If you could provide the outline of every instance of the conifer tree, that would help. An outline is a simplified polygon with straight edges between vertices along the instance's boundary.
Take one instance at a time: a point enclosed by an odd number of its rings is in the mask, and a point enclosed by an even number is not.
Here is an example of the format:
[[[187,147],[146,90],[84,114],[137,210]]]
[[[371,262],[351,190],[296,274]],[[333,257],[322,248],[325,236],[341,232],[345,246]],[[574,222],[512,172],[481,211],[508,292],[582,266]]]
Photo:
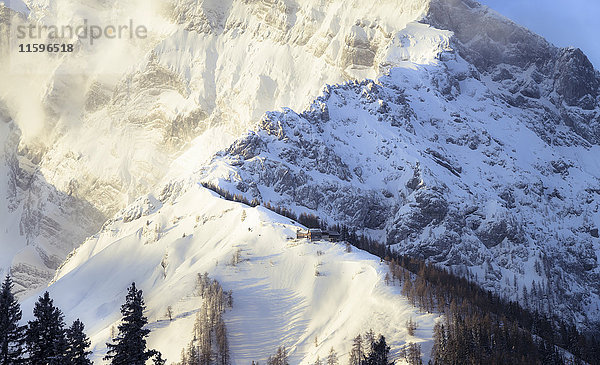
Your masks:
[[[187,352],[186,352],[185,356],[182,356],[182,360],[181,364],[184,365],[195,365],[200,364],[201,361],[199,349],[194,345],[194,341],[191,341],[188,346]]]
[[[181,363],[180,361],[179,365],[187,365],[189,363],[188,360],[187,355],[185,349],[183,349],[182,348],[180,358],[181,356]]]
[[[108,349],[108,353],[103,360],[110,360],[112,365],[145,365],[146,361],[159,353],[156,351],[146,349],[146,337],[151,333],[149,329],[144,328],[147,323],[147,319],[143,314],[145,307],[142,291],[137,289],[134,282],[128,289],[125,302],[121,307],[121,312],[123,316],[122,322],[118,327],[119,332],[116,338],[113,338],[114,343],[107,343]]]
[[[19,304],[12,292],[13,282],[8,274],[2,285],[0,293],[0,365],[18,364],[23,362],[23,348],[25,337],[25,326],[20,326],[19,322],[22,316],[22,312]]]
[[[384,336],[380,335],[378,340],[371,343],[371,349],[369,355],[364,363],[366,365],[389,365],[388,359],[390,348],[387,344]]]
[[[28,362],[32,364],[42,364],[61,365],[65,363],[67,344],[65,330],[65,325],[62,312],[53,305],[53,301],[50,297],[48,292],[45,292],[34,305],[33,313],[35,318],[33,321],[29,321],[26,333],[26,343],[29,354],[29,358]]]
[[[280,346],[277,351],[277,355],[276,356],[279,361],[278,365],[289,365],[288,358],[287,350],[284,346]]]
[[[277,350],[277,354],[270,356],[267,360],[267,365],[289,365],[287,351],[285,347],[284,346],[280,346]]]
[[[409,365],[422,365],[423,363],[421,357],[421,346],[418,344],[410,342],[403,350],[404,355],[405,359]],[[463,363],[459,361],[455,363]]]
[[[364,355],[363,346],[363,340],[361,335],[359,334],[353,339],[353,343],[352,348],[350,353],[350,357],[349,364],[352,365],[360,365],[362,360],[363,360]]]
[[[84,332],[84,324],[78,319],[73,322],[73,324],[66,331],[66,336],[68,345],[67,349],[66,364],[71,365],[91,365],[92,363],[88,357],[92,352],[87,350],[91,344],[89,339]]]
[[[153,361],[153,365],[164,365],[166,364],[166,360],[162,358],[162,354],[159,352],[154,356]]]
[[[438,322],[434,325],[433,332],[433,337],[434,343],[432,348],[431,357],[431,361],[433,365],[440,365],[448,362],[447,359],[447,338],[446,331],[443,324]]]
[[[376,340],[376,337],[374,331],[371,329],[365,333],[364,336],[363,341],[364,339],[364,345],[362,345],[366,348],[372,349],[374,344]]]
[[[229,354],[229,347],[227,337],[225,324],[222,318],[219,318],[217,325],[216,331],[216,335],[218,351],[218,365],[227,365],[230,363]]]
[[[327,365],[339,365],[337,354],[333,347],[331,347],[327,359]]]

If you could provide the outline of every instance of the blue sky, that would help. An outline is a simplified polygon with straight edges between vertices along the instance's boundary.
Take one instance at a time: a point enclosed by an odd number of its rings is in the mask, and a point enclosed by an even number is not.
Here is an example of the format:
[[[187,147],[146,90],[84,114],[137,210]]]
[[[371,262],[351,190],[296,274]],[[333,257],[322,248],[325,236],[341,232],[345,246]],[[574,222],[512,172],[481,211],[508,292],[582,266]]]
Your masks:
[[[600,1],[596,0],[478,0],[483,4],[487,5],[505,16],[539,34],[557,46],[573,46],[581,48],[594,65],[596,69],[600,69]]]

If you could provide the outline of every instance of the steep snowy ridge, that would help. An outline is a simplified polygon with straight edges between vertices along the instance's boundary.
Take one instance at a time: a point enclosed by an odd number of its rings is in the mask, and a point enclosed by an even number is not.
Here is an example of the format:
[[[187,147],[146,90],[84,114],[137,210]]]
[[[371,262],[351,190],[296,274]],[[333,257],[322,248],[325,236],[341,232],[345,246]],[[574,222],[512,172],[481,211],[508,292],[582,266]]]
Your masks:
[[[19,131],[14,123],[0,120],[1,141],[4,148],[0,150],[0,170],[1,174],[0,185],[6,188],[2,197],[6,203],[0,206],[0,241],[2,245],[0,264],[1,271],[6,274],[9,270],[14,279],[16,292],[22,295],[45,286],[48,281],[52,278],[57,267],[64,261],[64,257],[76,247],[88,236],[96,232],[101,226],[100,222],[106,218],[89,204],[60,191],[46,181],[36,170],[36,164],[30,160],[36,156],[27,156],[27,151],[18,151]]]
[[[284,106],[301,109],[317,96],[323,85],[341,82],[350,78],[374,77],[401,62],[433,62],[439,53],[448,47],[450,34],[416,22],[424,17],[428,1],[396,0],[372,3],[332,1],[275,2],[219,1],[192,2],[188,1],[158,2],[104,2],[100,4],[65,2],[27,1],[31,11],[27,19],[2,6],[2,32],[7,33],[9,24],[79,24],[86,18],[90,24],[128,24],[129,20],[147,27],[149,36],[143,39],[99,39],[92,46],[87,38],[76,41],[77,57],[19,54],[14,52],[16,45],[2,47],[0,97],[8,112],[8,119],[21,130],[16,152],[27,156],[38,179],[45,181],[58,191],[92,206],[100,212],[84,229],[89,234],[102,224],[105,216],[111,216],[139,196],[150,191],[164,178],[172,161],[187,149],[195,147],[191,141],[199,135],[203,140],[197,162],[209,159],[213,152],[226,147],[267,111]],[[35,233],[34,227],[24,227],[33,234],[27,244],[39,248],[39,257],[48,254]],[[61,222],[59,230],[69,230],[79,222]],[[80,243],[76,240],[67,239],[63,246],[71,247]],[[32,205],[33,214],[42,218],[45,213]],[[34,287],[47,281],[40,277]]]
[[[589,145],[573,131],[564,130],[561,138],[573,146],[551,146],[533,128],[537,110],[511,108],[488,87],[493,81],[462,76],[476,72],[460,56],[448,54],[446,64],[413,68],[397,68],[377,81],[356,82],[330,87],[305,112],[298,114],[291,110],[268,113],[256,129],[216,156],[211,164],[201,168],[207,181],[219,184],[232,192],[291,208],[297,212],[308,211],[328,219],[330,223],[342,222],[365,230],[404,253],[421,257],[453,267],[465,274],[468,269],[486,287],[541,311],[559,311],[584,327],[599,320],[598,254],[600,249],[597,231],[600,220],[597,191],[600,171],[596,158],[599,147]]]
[[[18,125],[24,129],[24,143],[47,148],[41,152],[40,170],[56,188],[89,201],[100,210],[110,215],[153,187],[165,173],[169,164],[185,147],[187,142],[215,125],[223,125],[232,134],[231,141],[259,119],[264,112],[281,107],[303,108],[315,98],[323,85],[341,82],[350,78],[373,78],[401,61],[432,62],[448,44],[449,33],[416,23],[426,13],[427,1],[397,0],[374,4],[308,1],[298,4],[291,2],[200,2],[174,1],[165,5],[151,4],[145,12],[134,4],[105,3],[94,9],[72,3],[58,7],[44,2],[31,2],[29,22],[54,20],[60,24],[76,23],[89,16],[91,22],[123,23],[128,17],[148,28],[150,36],[143,39],[98,40],[94,46],[79,42],[78,57],[67,57],[29,60],[20,55],[5,56],[10,85],[27,85],[35,99],[25,104],[21,88],[3,88],[2,94]],[[12,70],[21,61],[32,66],[27,69]],[[122,65],[115,60],[128,60]],[[36,66],[46,61],[47,67]]]
[[[64,310],[69,320],[79,318],[86,323],[92,342],[94,360],[99,360],[106,351],[105,342],[109,340],[110,329],[120,318],[118,310],[128,286],[132,280],[144,291],[152,333],[148,345],[163,352],[169,361],[178,361],[181,349],[191,340],[194,319],[202,300],[193,293],[197,274],[206,272],[219,281],[225,290],[233,290],[233,309],[226,311],[225,316],[233,364],[246,364],[254,360],[262,362],[282,344],[289,349],[291,364],[310,364],[318,357],[325,358],[331,347],[335,348],[342,361],[346,361],[352,338],[367,328],[386,335],[396,358],[401,345],[409,341],[421,343],[426,357],[431,349],[432,329],[436,315],[418,313],[399,292],[401,288],[384,282],[387,265],[374,256],[358,251],[347,253],[344,245],[327,242],[312,243],[294,239],[298,225],[261,207],[251,208],[242,204],[230,202],[199,186],[195,176],[167,185],[160,195],[141,198],[106,223],[102,230],[74,251],[58,271],[49,289],[57,305]],[[411,317],[420,325],[414,336],[408,336],[404,323]],[[241,262],[232,265],[232,259],[238,249],[241,253]],[[167,319],[165,313],[168,306],[173,307],[173,322]],[[29,313],[34,297],[23,303],[25,313]]]
[[[591,143],[596,144],[600,143],[600,103],[599,99],[600,75],[580,49],[555,47],[541,37],[503,17],[487,7],[471,0],[436,0],[431,3],[425,22],[439,29],[449,29],[453,31],[453,48],[480,72],[497,83],[489,86],[502,92],[494,93],[513,107],[538,110],[536,118],[531,120],[533,129],[545,139],[547,143],[558,145],[572,144],[571,138],[560,129],[566,127]]]
[[[117,316],[118,300],[99,305],[105,296],[113,298],[132,280],[122,270],[134,268],[158,319],[168,300],[157,293],[174,289],[173,302],[184,318],[169,326],[158,321],[156,332],[184,334],[194,317],[182,315],[196,307],[188,297],[195,273],[207,270],[248,299],[251,289],[230,274],[246,265],[270,268],[268,258],[252,260],[234,269],[223,264],[238,243],[258,255],[294,255],[312,245],[287,246],[292,227],[261,209],[247,209],[248,222],[233,217],[242,213],[197,187],[197,181],[210,181],[234,192],[356,227],[407,254],[419,256],[472,275],[483,285],[535,309],[558,312],[583,327],[600,320],[599,166],[597,159],[600,140],[600,75],[579,49],[557,47],[472,0],[316,0],[144,1],[88,3],[27,0],[28,18],[0,6],[0,131],[0,199],[7,203],[0,205],[1,271],[11,271],[22,290],[34,291],[45,285],[66,254],[105,223],[101,232],[85,241],[61,268],[51,290],[61,297],[64,311],[79,314],[91,327],[95,346],[101,346]],[[148,28],[148,38],[88,41],[78,39],[76,57],[9,54],[7,24],[77,23],[88,18],[101,24],[124,24],[131,20]],[[307,349],[319,318],[288,333],[301,361],[308,361],[315,353]],[[285,304],[293,283],[279,281],[265,271],[249,269],[251,274],[284,292],[280,298]],[[331,329],[333,344],[342,346],[362,323],[358,320],[340,334]],[[308,311],[309,306],[272,309],[282,317]],[[243,333],[247,327],[235,313],[253,307],[239,306],[229,323]],[[69,287],[91,287],[88,281],[100,287],[97,293],[67,293]],[[336,275],[314,278],[314,268],[296,271],[307,280],[332,280]],[[160,261],[173,245],[171,266],[162,271]],[[344,257],[335,244],[325,249],[326,257]],[[195,223],[195,216],[214,219],[219,225]],[[301,295],[311,302],[313,287],[307,284]],[[253,358],[249,351],[237,349],[244,363]],[[225,235],[220,241],[198,234],[205,227],[209,236]],[[402,331],[399,321],[381,329]],[[146,194],[164,185],[166,189],[155,197]],[[399,345],[406,337],[398,333],[392,340]],[[260,229],[246,225],[266,221]],[[218,232],[227,223],[233,232]],[[97,310],[85,312],[82,303]],[[177,288],[180,279],[188,285]],[[366,283],[377,283],[374,275]]]

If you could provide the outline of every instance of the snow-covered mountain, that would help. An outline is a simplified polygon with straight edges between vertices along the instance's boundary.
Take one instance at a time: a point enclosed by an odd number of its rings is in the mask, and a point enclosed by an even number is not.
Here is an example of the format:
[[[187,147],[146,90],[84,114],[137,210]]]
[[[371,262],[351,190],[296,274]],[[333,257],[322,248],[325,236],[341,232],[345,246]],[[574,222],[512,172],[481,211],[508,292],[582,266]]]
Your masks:
[[[376,257],[357,250],[348,253],[343,243],[319,242],[313,243],[296,239],[297,224],[262,207],[251,208],[243,204],[226,201],[198,183],[197,176],[190,176],[165,186],[160,194],[141,197],[106,223],[100,232],[89,238],[73,252],[59,270],[49,290],[57,305],[66,312],[68,321],[80,318],[88,325],[87,331],[92,341],[93,359],[98,362],[106,353],[106,342],[110,341],[111,327],[117,326],[121,317],[119,311],[128,285],[133,281],[144,291],[151,332],[149,346],[162,352],[170,363],[179,360],[181,351],[192,340],[194,321],[202,302],[196,291],[197,276],[207,271],[211,278],[217,279],[226,291],[233,290],[233,308],[225,313],[232,364],[247,364],[254,360],[262,363],[281,346],[287,347],[292,364],[312,364],[319,357],[324,360],[333,346],[342,362],[346,362],[352,338],[370,328],[376,333],[384,333],[394,350],[391,354],[396,358],[401,345],[410,342],[420,343],[426,356],[431,352],[432,328],[437,315],[420,313],[400,293],[400,286],[384,282],[388,267]],[[410,318],[419,325],[414,336],[408,336],[405,323]],[[30,313],[35,297],[23,302],[24,313]],[[172,309],[172,322],[166,314],[169,305]]]
[[[13,122],[7,122],[6,118],[0,117],[0,143],[3,147],[0,151],[0,182],[3,204],[0,205],[0,266],[5,274],[9,268],[16,284],[17,293],[34,290],[48,283],[68,253],[78,246],[85,238],[94,233],[100,228],[105,216],[90,203],[72,196],[69,192],[61,191],[47,181],[44,175],[40,173],[38,164],[40,155],[23,145],[19,151],[20,132]]]
[[[254,130],[216,155],[210,164],[197,165],[207,180],[247,197],[325,216],[331,223],[343,223],[362,228],[403,253],[421,257],[470,273],[486,287],[540,311],[559,313],[585,327],[600,320],[599,299],[598,185],[600,174],[598,163],[598,73],[578,49],[557,49],[535,35],[473,2],[433,2],[424,21],[453,31],[450,47],[439,48],[439,59],[427,65],[403,61],[377,81],[353,82],[326,88],[321,96],[301,114],[290,110],[268,113]]]
[[[401,252],[443,264],[466,274],[468,269],[486,288],[539,310],[550,312],[558,310],[580,324],[598,321],[598,226],[599,222],[597,188],[600,170],[595,156],[600,152],[599,146],[589,144],[569,130],[563,133],[574,141],[572,145],[551,146],[530,127],[535,111],[512,108],[490,90],[494,82],[467,78],[457,83],[461,90],[451,98],[445,99],[434,84],[449,70],[436,66],[422,66],[417,68],[398,68],[376,82],[354,82],[329,88],[304,112],[299,114],[291,110],[268,113],[256,129],[216,156],[210,164],[199,168],[204,174],[203,180],[218,184],[236,194],[324,217],[332,224],[341,223],[360,228]],[[457,58],[453,72],[468,72],[467,63]]]
[[[255,2],[186,1],[125,3],[110,1],[98,3],[27,1],[30,10],[28,19],[2,6],[3,30],[7,35],[9,24],[82,24],[85,18],[91,24],[128,24],[129,20],[147,27],[149,36],[145,38],[98,40],[92,45],[87,38],[76,41],[77,57],[57,57],[45,54],[20,54],[4,43],[0,72],[3,76],[0,92],[6,111],[4,120],[20,131],[20,138],[15,138],[18,163],[26,165],[32,162],[38,175],[57,190],[91,205],[101,215],[85,228],[89,235],[106,219],[160,182],[174,158],[187,149],[195,136],[204,136],[201,145],[196,144],[197,162],[207,159],[215,152],[227,146],[269,110],[283,106],[302,108],[315,98],[323,86],[353,78],[375,77],[401,61],[430,62],[448,42],[449,33],[414,22],[422,18],[428,4],[424,1],[393,1],[370,4],[357,1]],[[17,246],[33,245],[39,248],[40,256],[46,255],[47,248],[33,237],[28,243],[17,237]],[[66,252],[81,240],[62,242]],[[61,229],[70,230],[74,223],[61,225]],[[25,222],[23,231],[36,231]],[[22,289],[31,284],[15,280]],[[22,262],[18,260],[11,265],[16,268]]]
[[[122,2],[81,3],[30,0],[28,18],[1,7],[3,21],[76,24],[85,17],[100,22],[125,23],[130,19],[149,28],[145,39],[100,40],[93,45],[79,39],[77,57],[15,56],[2,47],[0,95],[1,158],[0,192],[8,204],[1,206],[2,270],[10,268],[20,289],[30,291],[45,285],[64,256],[106,222],[102,231],[83,244],[59,272],[54,288],[91,279],[85,267],[104,273],[101,245],[115,248],[119,258],[135,256],[154,231],[138,222],[118,222],[146,214],[158,216],[164,199],[145,196],[166,186],[187,191],[201,180],[214,182],[231,191],[302,211],[315,212],[332,223],[348,223],[404,252],[444,264],[466,274],[468,269],[482,285],[542,311],[557,312],[581,326],[600,320],[598,179],[600,172],[596,157],[600,140],[599,74],[579,49],[561,49],[472,0],[390,0],[372,1],[311,0]],[[116,318],[116,304],[109,305],[90,318],[97,343],[105,340],[109,314]],[[165,247],[187,241],[170,237],[140,265],[140,275],[152,275]],[[212,255],[194,247],[206,241],[191,238],[189,255]],[[150,280],[142,287],[152,296],[164,287]],[[192,217],[196,208],[179,201],[172,205]],[[224,243],[213,254],[228,255],[233,246]],[[191,199],[211,198],[199,189]],[[273,227],[282,246],[286,235]],[[227,276],[218,265],[215,272],[223,281]],[[206,266],[190,267],[187,276]],[[174,217],[166,215],[160,231]],[[120,210],[131,203],[128,214]]]

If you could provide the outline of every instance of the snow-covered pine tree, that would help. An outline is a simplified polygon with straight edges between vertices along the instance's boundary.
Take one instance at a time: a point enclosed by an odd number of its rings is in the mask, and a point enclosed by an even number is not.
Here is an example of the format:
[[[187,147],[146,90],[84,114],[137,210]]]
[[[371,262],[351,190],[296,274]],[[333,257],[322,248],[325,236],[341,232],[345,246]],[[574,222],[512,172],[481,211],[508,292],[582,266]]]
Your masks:
[[[187,365],[189,363],[188,360],[188,358],[185,349],[182,349],[181,352],[181,362],[178,364],[183,365]]]
[[[218,353],[218,365],[230,365],[229,351],[229,347],[228,343],[226,327],[222,316],[219,316],[219,319],[217,323],[215,333],[216,331],[216,339],[218,350],[217,355]]]
[[[278,347],[277,356],[280,362],[279,365],[289,365],[288,358],[287,349],[283,346]]]
[[[277,354],[270,356],[267,360],[267,365],[289,365],[288,359],[287,350],[284,346],[280,346],[277,350]]]
[[[188,346],[188,348],[186,354],[186,361],[182,361],[182,365],[199,365],[201,362],[200,353],[199,349],[194,343],[194,341],[191,341]]]
[[[333,347],[332,346],[327,357],[327,365],[339,365],[339,361],[337,355],[337,354]]]
[[[405,359],[409,365],[423,365],[423,363],[421,357],[421,348],[420,344],[409,342],[406,348],[405,353]]]
[[[209,307],[207,301],[209,301],[209,294],[207,294],[196,319],[196,339],[198,340],[200,363],[203,364],[209,364],[213,355],[212,348],[213,341],[211,321]]]
[[[0,293],[0,365],[18,364],[22,362],[23,358],[23,349],[25,338],[25,330],[26,326],[19,325],[22,316],[22,312],[18,302],[11,291],[13,286],[11,277],[7,275],[2,285]]]
[[[147,319],[144,315],[145,306],[143,298],[142,291],[137,289],[134,282],[128,289],[125,302],[121,307],[121,312],[123,316],[122,322],[118,327],[119,332],[116,338],[112,338],[114,343],[107,343],[108,349],[108,353],[103,360],[110,360],[110,364],[117,365],[125,364],[130,365],[145,365],[146,361],[157,354],[157,351],[146,349],[146,337],[151,333],[149,329],[144,328],[147,323]]]
[[[372,349],[376,341],[376,337],[374,331],[371,329],[365,333],[363,337],[364,342],[363,346],[367,349]]]
[[[409,320],[406,321],[406,326],[407,332],[410,336],[414,336],[415,334],[415,332],[418,327],[417,323],[413,321],[412,317],[409,317]]]
[[[360,364],[363,359],[364,354],[363,347],[363,340],[361,335],[359,334],[353,339],[353,343],[352,348],[350,352],[349,363],[351,365],[360,365]]]
[[[67,346],[64,318],[61,310],[57,308],[53,305],[53,301],[50,297],[47,291],[38,300],[34,306],[33,312],[35,319],[29,322],[26,332],[26,343],[29,354],[28,363],[35,364],[41,364],[60,365],[65,364],[65,358]]]
[[[84,332],[84,324],[78,319],[73,322],[73,323],[66,331],[67,345],[66,364],[71,365],[91,365],[92,363],[88,357],[92,352],[87,350],[91,344],[89,339]]]

